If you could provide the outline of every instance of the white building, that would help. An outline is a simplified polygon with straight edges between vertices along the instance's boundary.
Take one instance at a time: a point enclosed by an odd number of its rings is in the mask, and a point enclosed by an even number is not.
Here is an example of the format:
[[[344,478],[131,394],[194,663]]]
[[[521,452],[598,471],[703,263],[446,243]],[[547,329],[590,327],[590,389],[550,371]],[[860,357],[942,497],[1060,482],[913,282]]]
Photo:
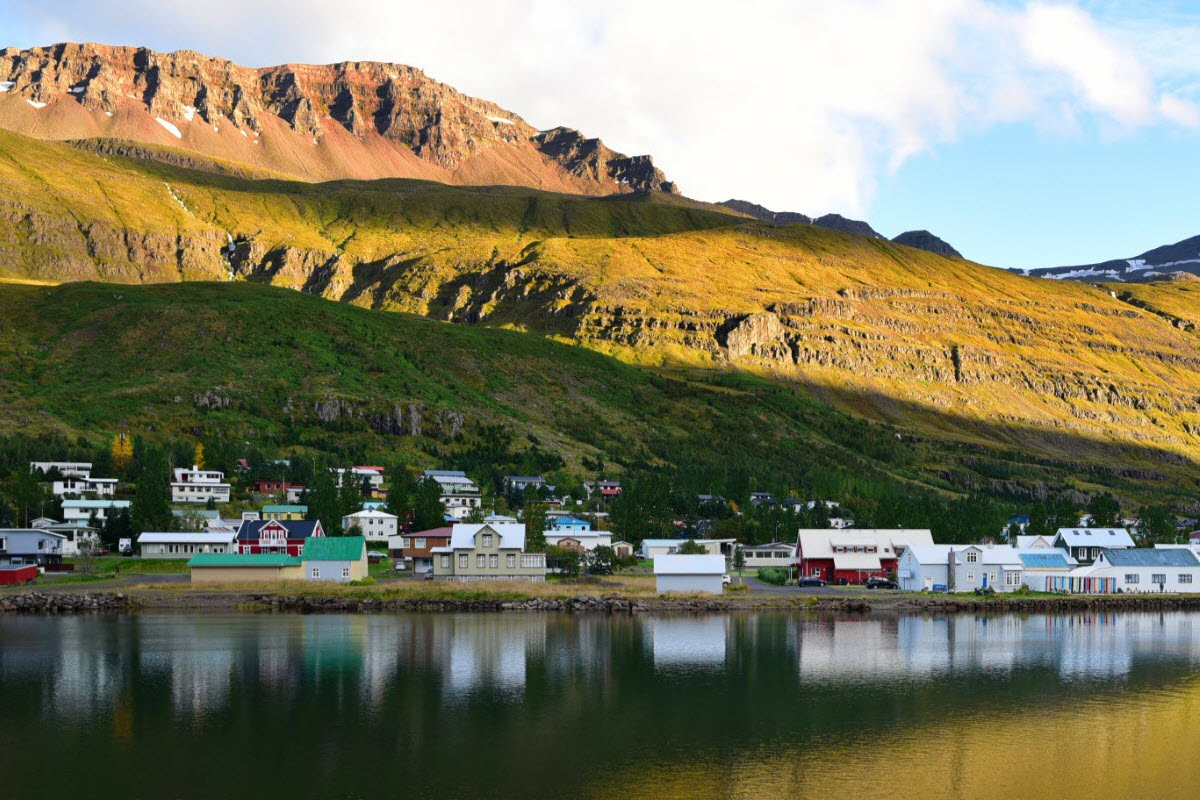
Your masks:
[[[137,542],[140,552],[140,557],[151,559],[177,559],[188,558],[198,553],[236,553],[236,531],[225,532],[146,532],[139,535]]]
[[[612,533],[608,531],[589,531],[561,529],[563,530],[546,530],[544,535],[547,545],[587,551],[591,551],[600,546],[612,547]]]
[[[1078,593],[1193,593],[1200,584],[1200,559],[1187,547],[1169,548],[1103,548],[1093,564],[1080,567],[1053,584],[1054,590]]]
[[[361,535],[369,541],[383,541],[397,533],[398,529],[398,516],[379,510],[364,510],[342,517],[342,530],[348,533],[352,527],[357,527]]]
[[[447,516],[460,520],[465,519],[481,506],[482,499],[480,490],[473,480],[466,476],[465,471],[427,470],[421,480],[432,480],[439,484],[440,500],[445,508]]]
[[[504,480],[506,488],[510,491],[524,492],[527,488],[532,487],[539,490],[547,485],[545,478],[540,476],[506,476]]]
[[[696,555],[663,554],[654,559],[657,593],[700,593],[722,594],[724,588],[725,556],[712,554]]]
[[[775,567],[789,570],[796,553],[796,544],[786,542],[775,542],[768,544],[741,547],[745,560],[745,568],[751,570],[766,567]]]
[[[959,592],[990,588],[998,592],[1014,591],[1022,586],[1024,569],[1020,552],[1011,546],[917,544],[906,547],[898,562],[897,575],[901,590],[913,591],[945,590]]]
[[[88,523],[94,511],[98,521],[105,521],[110,513],[118,513],[123,509],[131,509],[131,502],[126,500],[93,500],[74,499],[62,501],[64,522]]]
[[[1123,549],[1134,548],[1135,544],[1127,530],[1123,528],[1060,528],[1054,537],[1054,546],[1064,549],[1082,565],[1092,564],[1100,555],[1102,548]]]
[[[654,559],[663,555],[675,554],[682,545],[689,540],[685,539],[644,539],[642,543],[643,559]],[[701,545],[708,554],[715,554],[732,555],[732,548],[736,543],[736,539],[692,539],[695,543]]]
[[[354,466],[348,470],[357,480],[360,485],[364,478],[368,480],[371,490],[377,490],[381,488],[384,480],[384,469],[381,467],[367,466]],[[343,468],[336,468],[332,470],[335,474],[339,484],[347,470]]]
[[[1027,550],[1043,548],[1055,548],[1054,542],[1056,535],[1018,535],[1015,539],[1015,547],[1019,550]]]
[[[64,537],[62,544],[62,556],[78,556],[78,545],[82,536],[97,536],[97,529],[81,522],[61,522],[48,518],[37,518],[30,522],[30,528],[44,529]]]
[[[1053,590],[1054,581],[1070,575],[1071,571],[1078,567],[1078,562],[1064,550],[1056,548],[1048,548],[1040,545],[1029,549],[1019,549],[1018,553],[1023,567],[1022,581],[1025,586],[1034,591],[1045,592]]]
[[[201,470],[197,465],[190,469],[178,468],[174,470],[174,481],[170,482],[173,503],[192,503],[205,504],[211,500],[215,503],[230,503],[230,484],[224,481],[224,472],[212,470]]]
[[[77,477],[86,478],[90,476],[92,468],[92,462],[46,461],[30,462],[30,471],[47,473],[52,469],[56,468],[63,477]]]
[[[118,479],[114,478],[66,477],[60,480],[53,481],[51,485],[51,493],[58,497],[78,497],[86,494],[90,494],[102,499],[114,497]]]

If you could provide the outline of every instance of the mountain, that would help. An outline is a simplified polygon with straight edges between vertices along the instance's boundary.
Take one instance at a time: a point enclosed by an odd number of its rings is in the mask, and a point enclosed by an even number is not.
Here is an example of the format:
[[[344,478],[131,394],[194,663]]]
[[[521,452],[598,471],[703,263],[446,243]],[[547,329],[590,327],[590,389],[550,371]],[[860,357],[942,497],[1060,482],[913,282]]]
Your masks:
[[[811,224],[814,220],[803,214],[795,212],[774,212],[758,204],[743,200],[731,199],[718,204],[734,211],[759,220],[776,224],[804,223]]]
[[[922,466],[923,480],[948,491],[989,490],[1037,497],[1061,485],[1195,495],[1200,426],[1193,399],[1200,395],[1200,342],[1162,297],[1143,302],[1080,283],[1045,281],[815,225],[776,226],[662,193],[591,198],[512,187],[467,187],[400,179],[324,183],[257,179],[0,133],[0,276],[23,281],[99,280],[132,284],[199,280],[271,284],[370,309],[532,333],[605,354],[633,366],[676,376],[669,391],[687,394],[689,384],[727,386],[733,425],[744,443],[786,438],[787,397],[886,426],[902,439],[927,443],[941,454]],[[784,390],[743,404],[735,376],[754,376]],[[17,348],[17,366],[56,340],[55,319],[46,319],[46,337]],[[160,334],[133,324],[126,336],[153,343]],[[219,316],[203,324],[203,334],[224,342]],[[782,417],[758,418],[753,403],[771,404]],[[238,367],[249,378],[267,373],[254,361]],[[464,366],[459,380],[480,381],[475,367]],[[451,375],[459,371],[452,352],[443,363]],[[103,343],[111,330],[78,341]],[[579,347],[553,350],[569,359]],[[722,388],[704,401],[721,404]],[[40,313],[53,316],[64,312],[48,305]],[[34,378],[56,378],[31,366]]]
[[[894,243],[916,248],[942,255],[957,258],[962,258],[962,254],[943,240],[926,230],[916,230],[902,233],[890,240]]]
[[[813,219],[813,224],[831,229],[850,233],[869,238],[885,238],[878,234],[867,222],[849,219],[838,214],[827,214]]]
[[[1038,277],[1096,282],[1116,282],[1137,283],[1166,280],[1179,275],[1189,275],[1200,276],[1200,236],[1194,236],[1174,244],[1157,247],[1132,258],[1113,260],[1094,264],[1025,270],[1025,274]]]
[[[375,62],[347,62],[325,66],[286,65],[254,69],[189,51],[160,53],[144,48],[65,43],[46,47],[0,50],[0,128],[53,140],[111,140],[172,148],[282,176],[312,181],[405,177],[459,184],[503,184],[596,195],[631,192],[679,192],[647,156],[628,157],[567,127],[540,132],[512,112],[484,100],[466,96],[409,66]]]

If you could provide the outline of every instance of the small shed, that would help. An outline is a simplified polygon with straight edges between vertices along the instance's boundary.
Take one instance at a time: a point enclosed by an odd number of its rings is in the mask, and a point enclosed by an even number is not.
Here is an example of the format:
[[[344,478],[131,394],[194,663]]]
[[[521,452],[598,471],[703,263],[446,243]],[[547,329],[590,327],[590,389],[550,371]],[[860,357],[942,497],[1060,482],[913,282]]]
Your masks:
[[[658,594],[699,592],[717,594],[723,594],[726,561],[723,555],[689,555],[668,554],[657,556],[654,560],[654,569]]]
[[[35,580],[38,574],[38,567],[33,564],[28,565],[16,566],[0,566],[0,585],[14,585],[18,584],[29,583]]]
[[[213,583],[274,582],[303,579],[303,566],[300,558],[282,553],[230,554],[205,553],[196,555],[188,562],[192,583]]]
[[[365,578],[368,573],[368,564],[366,552],[366,539],[362,537],[322,537],[312,539],[305,545],[302,555],[305,578],[309,580],[337,582],[344,583]]]

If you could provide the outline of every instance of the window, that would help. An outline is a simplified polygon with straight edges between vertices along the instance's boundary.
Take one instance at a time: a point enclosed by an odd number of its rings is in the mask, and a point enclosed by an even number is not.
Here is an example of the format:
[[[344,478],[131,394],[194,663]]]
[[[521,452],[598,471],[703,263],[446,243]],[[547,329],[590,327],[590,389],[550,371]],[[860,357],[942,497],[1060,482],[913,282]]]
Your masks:
[[[1099,548],[1093,548],[1092,551],[1092,559],[1094,560],[1099,557],[1100,552]]]
[[[1017,586],[1021,584],[1020,574],[1016,572],[1008,572],[1005,576],[1005,582],[1006,586]]]
[[[1190,584],[1193,582],[1193,578],[1192,574],[1179,574],[1178,578],[1178,582],[1182,584]]]
[[[414,541],[416,541],[415,548],[424,548],[427,546],[427,542],[426,538],[419,537]]]
[[[521,566],[524,568],[535,568],[544,566],[543,556],[539,554],[533,555],[529,555],[523,554],[521,557]]]
[[[499,558],[497,554],[493,554],[489,556],[489,568],[495,569],[499,567]]]
[[[341,571],[342,579],[346,579],[350,578],[350,567],[343,567]]]
[[[476,560],[477,568],[485,568],[486,564],[486,555],[482,554],[478,554]]]
[[[1135,584],[1139,583],[1140,577],[1138,574],[1126,574],[1124,577],[1124,582],[1127,584]]]
[[[451,559],[449,555],[442,554],[441,559],[441,568],[449,570],[451,563]]]
[[[1152,583],[1161,585],[1166,583],[1166,574],[1152,574]]]
[[[969,583],[975,581],[975,572],[967,572],[966,579]]]
[[[977,551],[967,551],[965,558],[966,563],[977,563],[979,555]]]
[[[320,569],[317,567],[312,567],[310,573],[310,577],[313,579],[320,579]]]
[[[484,534],[483,539],[483,547],[491,548],[492,544],[492,534]]]
[[[506,564],[507,568],[511,569],[516,567],[516,558],[515,554],[508,554],[506,558]],[[1186,576],[1190,579],[1190,575]]]
[[[458,565],[460,569],[466,569],[468,566],[468,554],[459,554]]]
[[[401,544],[402,548],[408,548],[412,546],[410,538],[406,537],[401,537]]]

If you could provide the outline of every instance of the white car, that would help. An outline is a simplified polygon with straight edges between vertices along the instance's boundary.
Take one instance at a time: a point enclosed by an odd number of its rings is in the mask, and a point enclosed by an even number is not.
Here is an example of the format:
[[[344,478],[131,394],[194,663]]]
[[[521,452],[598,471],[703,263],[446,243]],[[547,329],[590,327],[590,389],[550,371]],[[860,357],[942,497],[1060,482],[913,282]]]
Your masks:
[[[730,574],[724,574],[722,580],[723,586],[727,586],[731,585],[732,581]]]

